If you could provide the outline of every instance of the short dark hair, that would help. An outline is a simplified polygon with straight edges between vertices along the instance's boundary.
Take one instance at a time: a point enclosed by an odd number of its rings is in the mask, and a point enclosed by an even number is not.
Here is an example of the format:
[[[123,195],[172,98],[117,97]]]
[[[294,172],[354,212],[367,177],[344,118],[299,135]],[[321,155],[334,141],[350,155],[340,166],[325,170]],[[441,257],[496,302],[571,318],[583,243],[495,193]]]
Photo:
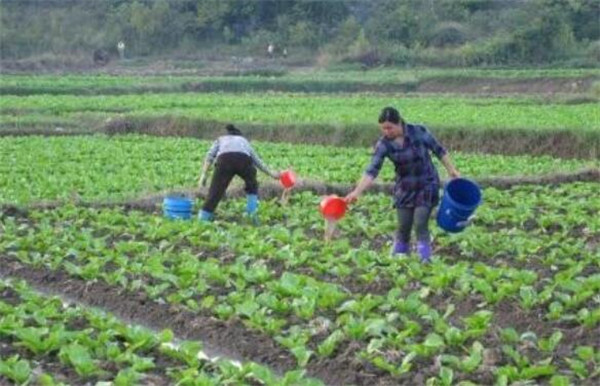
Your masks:
[[[378,121],[380,124],[386,122],[390,122],[396,124],[402,123],[404,126],[404,120],[400,115],[399,111],[395,108],[390,106],[383,108],[379,116]]]
[[[232,124],[227,124],[226,126],[226,130],[229,135],[237,135],[241,136],[243,135],[241,131]]]

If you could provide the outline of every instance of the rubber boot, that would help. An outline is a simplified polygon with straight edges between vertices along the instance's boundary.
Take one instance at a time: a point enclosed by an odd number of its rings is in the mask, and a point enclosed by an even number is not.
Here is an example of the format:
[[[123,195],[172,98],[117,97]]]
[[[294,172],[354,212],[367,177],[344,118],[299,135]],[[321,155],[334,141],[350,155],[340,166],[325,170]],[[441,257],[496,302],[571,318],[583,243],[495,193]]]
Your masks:
[[[431,261],[431,254],[432,256],[431,246],[429,242],[422,241],[418,241],[417,244],[417,251],[420,257],[421,262],[424,263],[430,263]]]
[[[410,251],[410,245],[408,242],[396,241],[393,246],[392,250],[392,254],[408,255]]]
[[[198,219],[201,221],[212,221],[214,216],[214,214],[210,212],[203,210],[201,210],[198,214]]]
[[[258,223],[258,219],[257,212],[259,203],[257,194],[247,194],[247,199],[246,212],[251,220],[255,225]]]

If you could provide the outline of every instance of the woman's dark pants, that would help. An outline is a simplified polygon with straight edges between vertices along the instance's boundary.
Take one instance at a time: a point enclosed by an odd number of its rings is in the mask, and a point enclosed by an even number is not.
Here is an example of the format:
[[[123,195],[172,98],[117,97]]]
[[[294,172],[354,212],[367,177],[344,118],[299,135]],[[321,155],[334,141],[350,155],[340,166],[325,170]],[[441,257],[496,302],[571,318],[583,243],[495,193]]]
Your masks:
[[[213,174],[207,198],[202,209],[207,212],[214,213],[215,209],[225,193],[227,188],[235,175],[239,176],[245,181],[245,192],[248,194],[258,194],[257,171],[253,164],[252,158],[244,153],[233,152],[223,154],[218,157],[215,164],[215,170]]]
[[[396,241],[408,244],[411,236],[411,230],[414,223],[417,240],[422,242],[429,243],[430,241],[430,236],[428,228],[428,223],[432,208],[427,206],[420,206],[412,208],[398,208],[397,211],[398,221],[399,227],[396,233]]]

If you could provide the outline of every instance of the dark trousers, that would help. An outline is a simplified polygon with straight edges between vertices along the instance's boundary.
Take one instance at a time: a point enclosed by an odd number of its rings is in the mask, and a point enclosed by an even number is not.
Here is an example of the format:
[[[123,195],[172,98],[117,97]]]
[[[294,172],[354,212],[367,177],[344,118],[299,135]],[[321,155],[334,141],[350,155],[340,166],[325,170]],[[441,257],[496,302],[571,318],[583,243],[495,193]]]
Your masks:
[[[430,242],[430,236],[428,228],[428,223],[432,208],[427,206],[419,206],[412,208],[397,208],[398,222],[398,229],[396,233],[396,240],[402,242],[408,243],[410,239],[412,227],[414,223],[417,241]]]
[[[233,177],[237,175],[243,179],[245,183],[245,190],[247,194],[258,194],[257,171],[253,164],[252,158],[244,153],[233,152],[231,153],[224,153],[217,158],[214,171],[209,189],[208,196],[202,208],[205,211],[213,213],[226,191]]]

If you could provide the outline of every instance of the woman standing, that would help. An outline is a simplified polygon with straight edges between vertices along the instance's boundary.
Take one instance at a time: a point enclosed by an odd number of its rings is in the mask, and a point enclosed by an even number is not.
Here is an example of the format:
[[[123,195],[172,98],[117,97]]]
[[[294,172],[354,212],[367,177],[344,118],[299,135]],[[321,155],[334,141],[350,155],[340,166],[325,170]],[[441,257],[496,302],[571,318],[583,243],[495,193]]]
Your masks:
[[[440,178],[431,158],[430,151],[434,153],[442,163],[452,179],[461,176],[452,163],[446,151],[425,127],[417,125],[407,124],[394,107],[386,107],[381,111],[378,121],[382,132],[382,136],[377,143],[372,160],[365,173],[353,191],[346,196],[346,201],[350,203],[356,200],[373,182],[379,173],[385,158],[389,158],[395,167],[394,206],[397,210],[398,228],[396,232],[393,253],[398,254],[409,254],[411,231],[414,223],[417,239],[417,250],[422,262],[430,262],[431,256],[431,242],[428,227],[428,223],[432,210],[439,202]]]
[[[215,161],[215,171],[212,178],[207,198],[199,214],[199,220],[209,221],[213,219],[215,210],[234,176],[238,175],[244,180],[247,197],[247,214],[254,218],[258,208],[258,195],[257,168],[275,179],[279,178],[279,172],[271,172],[255,152],[249,142],[234,125],[228,124],[226,128],[227,134],[218,138],[207,153],[199,183],[203,188],[206,184],[208,170]]]

